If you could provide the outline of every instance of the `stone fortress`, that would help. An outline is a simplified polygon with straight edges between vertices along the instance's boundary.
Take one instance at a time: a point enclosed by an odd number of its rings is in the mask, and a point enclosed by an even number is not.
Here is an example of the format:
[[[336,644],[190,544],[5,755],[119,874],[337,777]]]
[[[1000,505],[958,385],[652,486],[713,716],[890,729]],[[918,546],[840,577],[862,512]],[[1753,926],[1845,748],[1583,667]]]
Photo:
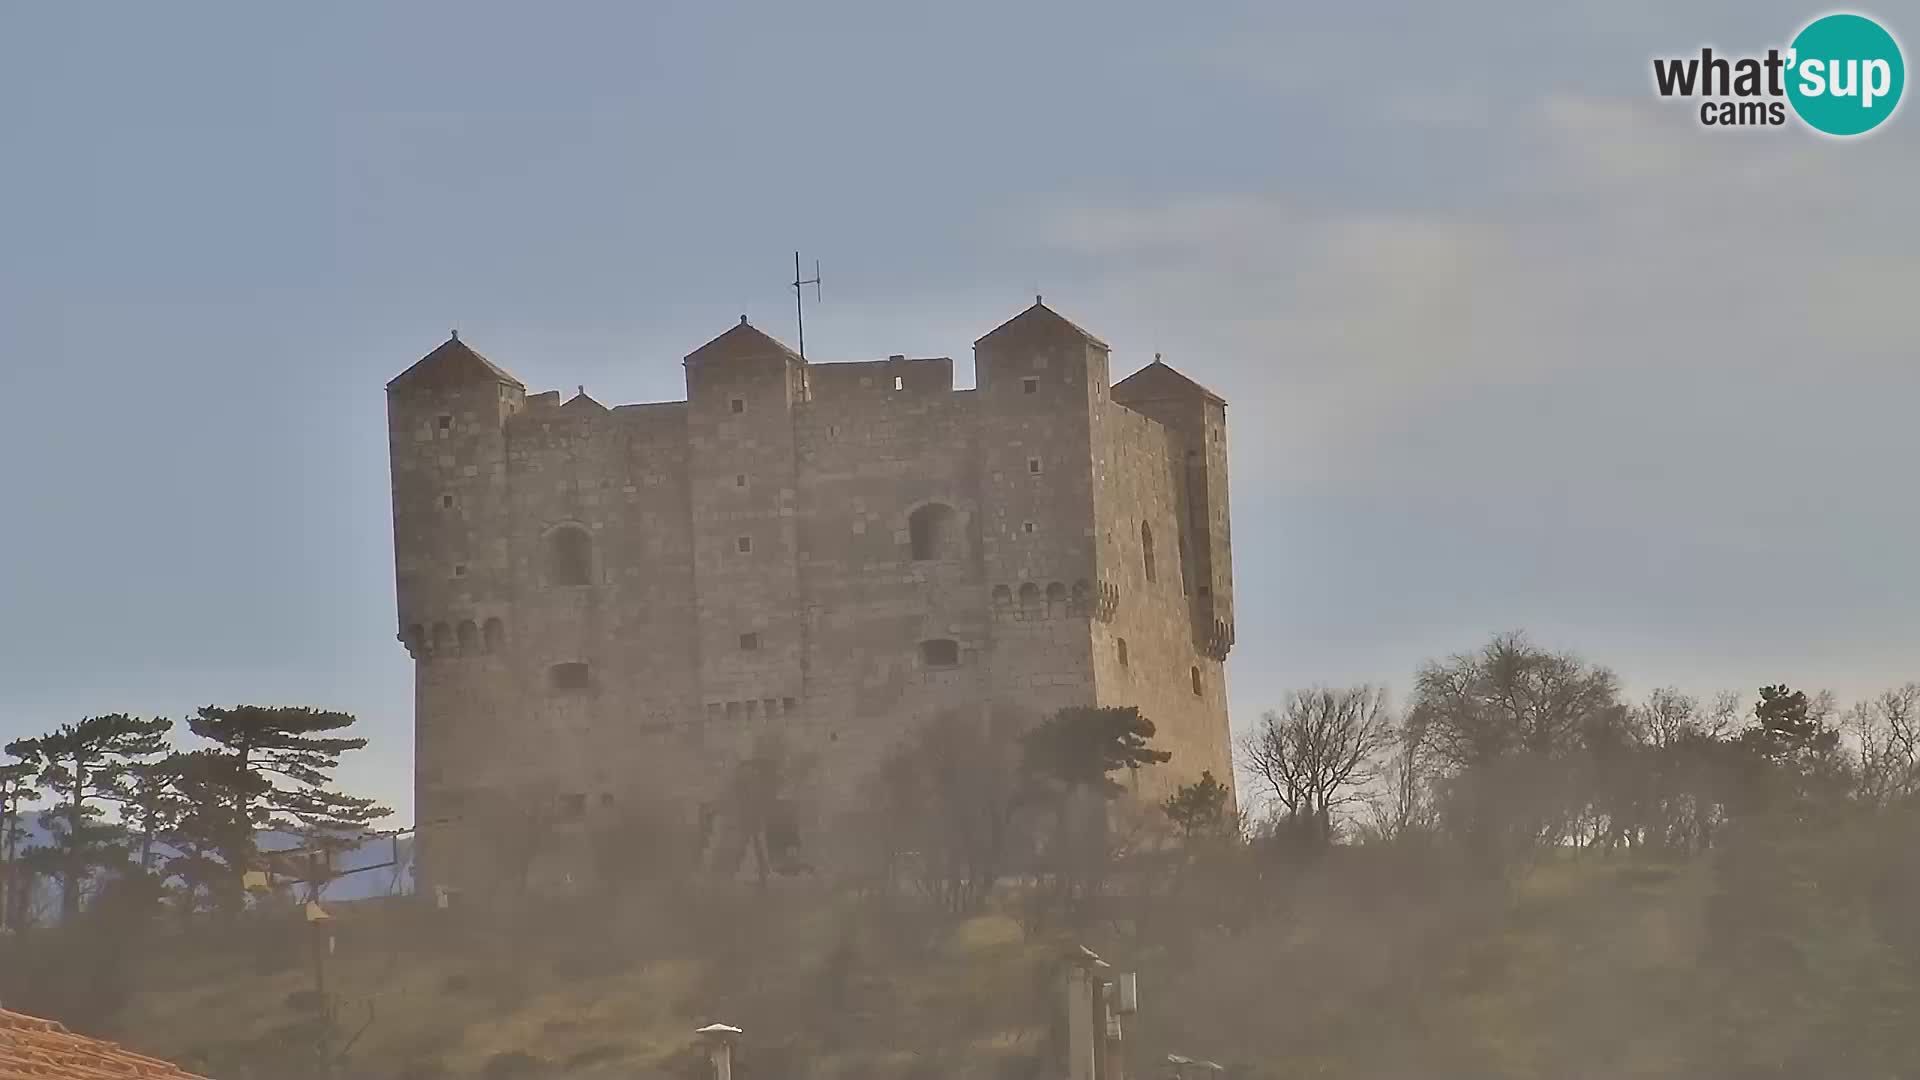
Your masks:
[[[807,362],[745,319],[685,357],[686,401],[608,407],[584,394],[535,393],[454,336],[387,384],[399,635],[415,662],[416,812],[422,825],[418,885],[459,884],[460,851],[490,841],[463,828],[509,797],[548,800],[558,821],[589,821],[640,795],[711,807],[756,734],[773,731],[817,761],[802,821],[824,822],[902,738],[924,723],[1011,706],[1037,718],[1066,705],[1138,705],[1173,760],[1139,776],[1137,796],[1152,800],[1205,771],[1230,779],[1231,746],[1223,664],[1234,641],[1225,401],[1158,360],[1110,384],[1109,346],[1037,301],[975,343],[976,389],[955,390],[950,358]]]

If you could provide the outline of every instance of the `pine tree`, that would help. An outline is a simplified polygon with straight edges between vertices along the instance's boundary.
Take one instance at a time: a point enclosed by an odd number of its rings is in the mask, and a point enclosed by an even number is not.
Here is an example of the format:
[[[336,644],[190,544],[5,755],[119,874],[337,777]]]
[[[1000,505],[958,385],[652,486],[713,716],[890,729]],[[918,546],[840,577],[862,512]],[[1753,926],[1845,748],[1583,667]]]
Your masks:
[[[19,861],[19,844],[25,835],[20,816],[23,803],[39,800],[40,793],[34,783],[40,768],[21,741],[5,746],[5,752],[12,760],[0,765],[0,931],[17,924],[16,909],[23,886]]]
[[[131,771],[139,762],[163,752],[172,721],[164,718],[141,719],[120,713],[85,718],[42,736],[13,744],[38,765],[37,781],[54,795],[58,805],[41,813],[42,824],[54,834],[54,849],[62,875],[62,919],[71,919],[80,911],[82,885],[92,868],[111,864],[125,830],[106,820],[102,803],[125,803],[132,795]]]
[[[1070,791],[1090,789],[1112,798],[1125,790],[1110,775],[1123,767],[1130,770],[1171,760],[1171,752],[1154,750],[1149,744],[1156,726],[1133,706],[1121,707],[1065,707],[1023,737],[1024,765],[1030,777],[1059,784]]]
[[[1187,840],[1218,835],[1225,832],[1229,823],[1227,811],[1230,792],[1207,769],[1196,782],[1181,786],[1162,803],[1162,810],[1180,832],[1182,838]]]
[[[199,821],[209,831],[226,833],[242,821],[247,827],[243,837],[228,839],[220,853],[237,875],[254,860],[254,833],[261,829],[312,830],[358,830],[392,813],[371,799],[350,796],[332,788],[333,773],[343,753],[365,747],[367,739],[333,737],[326,733],[344,731],[357,721],[352,714],[308,708],[243,705],[230,708],[206,706],[188,724],[194,733],[218,745],[218,754],[228,760],[226,777],[215,776],[212,765],[202,765],[199,782],[216,791],[224,784],[226,803],[233,817],[223,822],[207,807]]]

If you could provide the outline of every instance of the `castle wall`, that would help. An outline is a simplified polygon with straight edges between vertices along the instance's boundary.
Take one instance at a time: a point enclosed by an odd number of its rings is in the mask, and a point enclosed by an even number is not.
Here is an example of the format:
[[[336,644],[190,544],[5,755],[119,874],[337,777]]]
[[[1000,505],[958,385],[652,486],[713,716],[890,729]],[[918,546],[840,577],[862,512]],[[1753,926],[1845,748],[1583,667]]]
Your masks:
[[[1155,799],[1205,768],[1229,778],[1224,672],[1205,652],[1213,596],[1226,592],[1224,438],[1215,474],[1203,404],[1149,401],[1146,416],[1115,402],[1105,346],[1038,306],[976,344],[977,390],[954,391],[950,359],[810,365],[744,324],[687,357],[687,401],[607,409],[583,394],[562,406],[556,393],[534,395],[454,341],[389,385],[400,625],[416,657],[416,750],[423,881],[457,882],[458,838],[435,821],[487,821],[509,793],[565,807],[571,821],[618,813],[630,802],[666,798],[696,816],[761,733],[779,733],[814,769],[804,817],[817,828],[922,723],[1010,709],[1034,720],[1070,704],[1140,705],[1175,756],[1169,770],[1147,770],[1141,796]],[[1156,581],[1147,581],[1139,549],[1142,519],[1156,534]],[[1189,535],[1184,588],[1179,544]]]
[[[829,762],[826,789],[848,790],[868,777],[903,739],[935,716],[977,708],[987,690],[984,675],[992,650],[979,541],[981,511],[974,395],[953,392],[951,361],[901,359],[873,363],[820,365],[810,367],[811,399],[797,414],[802,574],[808,643],[805,697],[809,746]],[[924,558],[915,558],[912,521],[921,510],[939,517]],[[923,643],[953,641],[953,657],[924,655]]]
[[[1224,666],[1204,653],[1196,634],[1195,609],[1205,579],[1199,555],[1205,546],[1192,539],[1189,474],[1185,466],[1187,441],[1158,422],[1119,404],[1108,404],[1098,427],[1098,519],[1101,574],[1118,585],[1119,598],[1110,621],[1096,622],[1093,629],[1094,682],[1101,705],[1136,705],[1156,726],[1155,746],[1174,754],[1166,766],[1141,772],[1139,794],[1156,802],[1209,769],[1222,784],[1232,784]],[[1151,533],[1151,578],[1147,541]]]
[[[512,512],[507,538],[515,600],[508,631],[514,681],[520,691],[519,723],[545,747],[516,760],[521,777],[560,796],[581,796],[594,814],[618,807],[621,793],[672,780],[679,770],[656,767],[674,749],[697,693],[695,641],[684,631],[694,620],[693,540],[687,513],[689,478],[686,407],[679,405],[604,408],[586,398],[566,405],[527,410],[509,422],[507,431]],[[587,584],[565,584],[553,579],[555,533],[576,528],[591,538]],[[585,686],[555,686],[555,666],[586,664]]]

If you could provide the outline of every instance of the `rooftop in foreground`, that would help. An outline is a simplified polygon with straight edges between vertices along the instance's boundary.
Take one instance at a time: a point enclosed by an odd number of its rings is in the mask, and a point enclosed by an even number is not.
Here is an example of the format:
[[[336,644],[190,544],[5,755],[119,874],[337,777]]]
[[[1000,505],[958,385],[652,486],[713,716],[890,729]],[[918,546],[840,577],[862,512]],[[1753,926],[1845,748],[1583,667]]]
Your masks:
[[[128,1051],[113,1043],[72,1033],[58,1022],[0,1009],[0,1080],[186,1080],[207,1080],[168,1063]]]

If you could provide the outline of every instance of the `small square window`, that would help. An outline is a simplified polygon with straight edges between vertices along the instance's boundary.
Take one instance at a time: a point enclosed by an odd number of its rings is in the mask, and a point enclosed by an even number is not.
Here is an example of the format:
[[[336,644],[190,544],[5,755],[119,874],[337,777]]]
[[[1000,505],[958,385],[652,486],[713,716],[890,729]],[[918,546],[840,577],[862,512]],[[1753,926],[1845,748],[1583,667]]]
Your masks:
[[[730,411],[734,414],[742,414],[745,410],[745,401],[741,398],[734,398],[730,400]]]
[[[783,711],[791,713],[796,709],[797,703],[795,698],[791,697],[786,697],[782,699],[782,705]]]
[[[749,536],[739,536],[736,540],[737,551],[741,553],[750,553],[752,550],[752,538]]]
[[[454,505],[454,496],[450,494],[443,494],[441,497],[441,504],[443,508],[452,508]]]
[[[1036,524],[1030,520],[1023,523],[1022,529],[1025,534],[1034,534],[1036,530]]]
[[[437,419],[437,426],[439,431],[450,431],[453,419],[452,415],[440,415]]]
[[[750,632],[739,636],[739,648],[744,651],[757,651],[760,646],[759,634]]]
[[[1028,458],[1028,470],[1030,474],[1038,475],[1042,473],[1042,467],[1040,458]]]
[[[1023,393],[1029,395],[1037,394],[1039,386],[1039,379],[1036,377],[1027,377],[1022,379]]]
[[[735,484],[736,488],[745,488],[748,486],[746,474],[737,474],[735,478]]]
[[[956,641],[949,639],[935,639],[920,642],[921,661],[925,667],[940,668],[958,666],[960,658],[959,646]]]
[[[467,566],[464,564],[455,564],[453,571],[455,577],[464,577],[467,573]]]

